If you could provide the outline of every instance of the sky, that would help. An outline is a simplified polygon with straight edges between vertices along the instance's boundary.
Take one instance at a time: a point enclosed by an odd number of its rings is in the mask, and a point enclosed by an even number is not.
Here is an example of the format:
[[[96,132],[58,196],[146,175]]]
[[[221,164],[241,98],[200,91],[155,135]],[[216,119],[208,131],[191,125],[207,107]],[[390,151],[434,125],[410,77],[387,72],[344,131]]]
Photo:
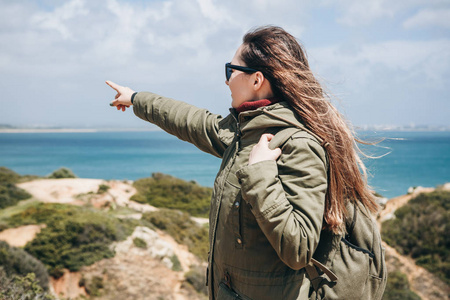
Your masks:
[[[226,115],[231,102],[230,92],[225,83],[224,64],[230,61],[247,31],[258,26],[267,25],[281,26],[296,37],[305,48],[313,71],[332,96],[333,102],[354,126],[377,125],[415,125],[450,126],[450,0],[444,0],[248,0],[243,1],[191,0],[110,0],[98,1],[76,0],[63,1],[59,0],[0,0],[2,15],[0,19],[0,124],[30,127],[38,126],[94,128],[148,128],[149,124],[135,117],[132,111],[120,112],[108,105],[116,94],[104,82],[110,80],[138,91],[150,91],[207,109],[214,113]]]

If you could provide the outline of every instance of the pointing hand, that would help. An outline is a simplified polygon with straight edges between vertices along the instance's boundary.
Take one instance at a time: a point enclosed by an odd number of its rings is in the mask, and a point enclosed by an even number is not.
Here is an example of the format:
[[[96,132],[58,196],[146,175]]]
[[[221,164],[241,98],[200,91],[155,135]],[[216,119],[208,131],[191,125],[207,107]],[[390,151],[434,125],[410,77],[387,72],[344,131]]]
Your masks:
[[[114,83],[110,81],[106,81],[106,84],[113,88],[117,93],[114,100],[109,104],[112,106],[116,106],[118,110],[126,111],[125,110],[132,105],[131,101],[131,97],[135,91],[127,87],[124,87]]]

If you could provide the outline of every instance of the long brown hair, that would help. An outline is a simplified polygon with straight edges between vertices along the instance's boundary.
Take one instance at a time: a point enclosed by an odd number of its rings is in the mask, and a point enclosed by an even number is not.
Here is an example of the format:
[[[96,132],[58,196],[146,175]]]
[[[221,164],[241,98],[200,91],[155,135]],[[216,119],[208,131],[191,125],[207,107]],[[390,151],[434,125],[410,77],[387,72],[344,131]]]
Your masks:
[[[347,201],[359,201],[371,211],[376,212],[378,208],[373,192],[368,186],[367,181],[366,169],[359,155],[360,151],[355,134],[345,119],[331,103],[329,97],[311,72],[305,52],[300,44],[295,38],[280,27],[270,26],[264,26],[249,32],[244,36],[241,58],[247,66],[261,71],[271,84],[275,96],[289,103],[307,128],[328,143],[325,149],[328,157],[328,184],[325,201],[324,222],[324,228],[337,233],[342,231],[346,211],[345,206]]]

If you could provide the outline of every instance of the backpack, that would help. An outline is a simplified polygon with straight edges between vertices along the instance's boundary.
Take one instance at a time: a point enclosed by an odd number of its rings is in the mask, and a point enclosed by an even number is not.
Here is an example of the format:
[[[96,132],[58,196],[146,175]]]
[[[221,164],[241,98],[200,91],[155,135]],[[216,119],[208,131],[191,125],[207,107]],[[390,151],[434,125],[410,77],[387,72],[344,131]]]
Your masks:
[[[320,241],[311,261],[305,268],[307,276],[311,283],[309,295],[309,300],[320,300],[324,299],[331,300],[339,299],[346,300],[378,300],[382,298],[387,283],[387,272],[385,260],[385,250],[382,246],[380,232],[378,227],[367,208],[357,201],[349,201],[346,206],[347,212],[345,222],[346,234],[340,235],[325,230],[321,231]],[[314,136],[323,146],[323,141],[301,124],[289,123],[297,127],[289,127],[281,130],[272,138],[269,147],[273,149],[282,145],[294,134],[301,131],[305,131]]]
[[[310,299],[337,299],[378,300],[382,298],[387,280],[387,271],[385,261],[385,250],[382,246],[380,232],[369,211],[362,205],[356,202],[349,202],[347,206],[346,229],[347,233],[343,235],[337,235],[327,231],[322,231],[319,243],[311,262],[305,269],[311,282]],[[329,275],[330,272],[336,276]]]

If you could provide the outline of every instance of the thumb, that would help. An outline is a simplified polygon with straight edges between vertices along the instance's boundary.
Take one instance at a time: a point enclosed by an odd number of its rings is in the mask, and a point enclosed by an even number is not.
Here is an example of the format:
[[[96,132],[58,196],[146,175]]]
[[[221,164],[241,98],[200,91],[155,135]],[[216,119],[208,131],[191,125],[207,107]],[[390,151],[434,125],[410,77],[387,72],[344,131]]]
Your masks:
[[[276,156],[278,158],[282,153],[281,149],[279,148],[274,148],[276,149],[272,150]]]
[[[260,143],[261,142],[269,143],[272,139],[274,136],[273,134],[265,133],[267,134],[262,134],[260,139]]]

